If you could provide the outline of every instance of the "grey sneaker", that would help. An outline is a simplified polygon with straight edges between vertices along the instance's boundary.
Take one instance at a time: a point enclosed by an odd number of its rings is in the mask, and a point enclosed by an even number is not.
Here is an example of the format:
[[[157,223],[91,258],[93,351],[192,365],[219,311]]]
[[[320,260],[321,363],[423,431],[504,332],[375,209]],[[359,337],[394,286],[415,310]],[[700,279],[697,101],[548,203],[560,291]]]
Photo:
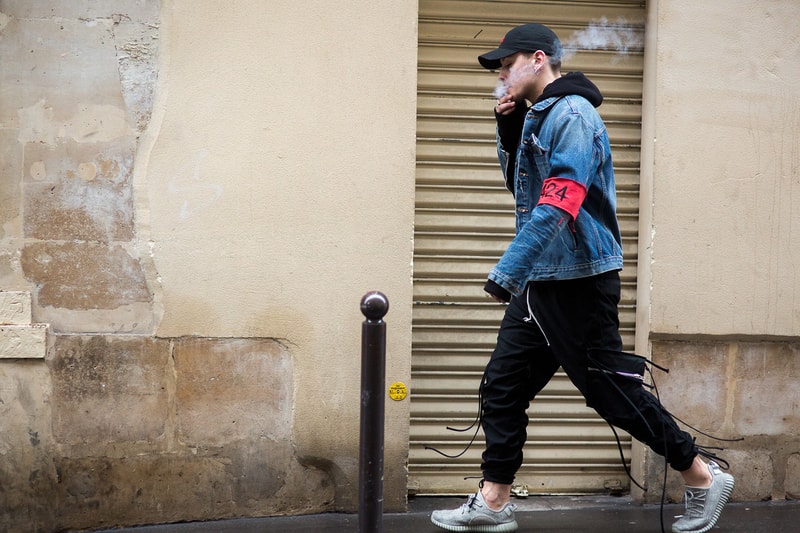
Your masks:
[[[511,532],[516,531],[518,527],[514,512],[517,506],[507,502],[500,511],[495,511],[489,508],[484,500],[479,489],[476,494],[470,497],[466,503],[453,510],[437,510],[432,513],[431,520],[435,525],[448,531],[459,532]]]
[[[672,529],[673,533],[704,533],[714,527],[734,488],[734,478],[729,474],[722,472],[716,462],[711,462],[707,465],[712,476],[712,485],[707,488],[686,487],[685,497],[686,511],[673,525]]]

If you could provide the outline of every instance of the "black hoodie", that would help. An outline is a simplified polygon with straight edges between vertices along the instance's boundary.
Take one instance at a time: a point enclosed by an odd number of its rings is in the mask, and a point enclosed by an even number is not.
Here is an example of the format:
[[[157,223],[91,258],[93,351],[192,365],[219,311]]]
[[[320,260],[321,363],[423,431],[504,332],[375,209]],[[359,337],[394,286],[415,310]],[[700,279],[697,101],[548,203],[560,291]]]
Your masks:
[[[558,78],[545,87],[544,91],[535,103],[542,101],[548,98],[569,95],[578,95],[585,98],[596,108],[602,104],[603,97],[596,85],[592,82],[581,72],[569,73]]]

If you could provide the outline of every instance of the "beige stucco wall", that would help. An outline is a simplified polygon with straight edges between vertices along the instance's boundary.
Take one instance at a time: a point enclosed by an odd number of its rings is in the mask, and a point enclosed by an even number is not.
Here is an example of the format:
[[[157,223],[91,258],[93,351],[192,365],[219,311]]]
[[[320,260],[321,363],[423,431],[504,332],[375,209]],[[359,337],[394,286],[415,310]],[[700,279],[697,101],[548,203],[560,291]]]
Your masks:
[[[800,334],[800,271],[795,267],[800,259],[800,218],[795,207],[800,198],[800,44],[796,30],[800,4],[781,0],[763,1],[696,2],[661,0],[657,1],[657,53],[653,100],[649,106],[654,124],[653,136],[642,140],[653,144],[652,235],[649,258],[652,278],[650,331],[654,334],[793,336]]]
[[[796,30],[800,4],[781,0],[762,1],[694,2],[679,0],[649,1],[642,145],[642,169],[637,348],[671,370],[669,375],[655,372],[665,406],[685,421],[716,436],[744,441],[717,442],[690,430],[700,444],[726,447],[721,456],[729,461],[738,481],[732,498],[742,500],[794,497],[798,490],[797,464],[800,457],[800,385],[800,311],[797,288],[800,277],[800,219],[795,206],[800,197],[800,46]],[[644,465],[651,501],[660,499],[663,461],[639,448],[634,466]],[[683,496],[680,476],[671,473],[668,494],[675,501]]]
[[[173,1],[56,2],[0,1],[0,206],[0,523],[13,529],[46,531],[245,516],[357,509],[358,479],[362,295],[378,289],[388,296],[386,384],[410,381],[411,293],[415,149],[416,4],[407,2]],[[405,508],[409,401],[386,401],[384,509]]]
[[[260,337],[279,339],[290,350],[294,377],[291,438],[299,460],[323,467],[337,477],[337,506],[352,509],[357,500],[358,416],[360,385],[360,299],[368,290],[379,289],[389,297],[387,382],[408,381],[410,370],[410,317],[414,174],[416,58],[416,5],[403,2],[299,3],[286,0],[266,3],[253,0],[223,6],[217,2],[167,2],[162,12],[162,49],[154,117],[137,164],[138,215],[150,222],[140,238],[152,256],[155,294],[164,318],[156,329],[157,336]],[[405,401],[388,404],[386,426],[387,504],[395,509],[404,498],[409,403]]]

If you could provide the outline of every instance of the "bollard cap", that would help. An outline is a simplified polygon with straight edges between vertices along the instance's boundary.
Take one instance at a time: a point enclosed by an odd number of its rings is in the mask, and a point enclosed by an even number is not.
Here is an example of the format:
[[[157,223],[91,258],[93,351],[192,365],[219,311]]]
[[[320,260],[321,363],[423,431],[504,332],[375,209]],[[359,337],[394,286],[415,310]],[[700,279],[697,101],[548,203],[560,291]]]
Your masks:
[[[371,291],[364,295],[361,301],[360,307],[362,313],[368,320],[375,321],[382,319],[388,311],[389,307],[389,303],[387,297],[382,293],[378,291]]]

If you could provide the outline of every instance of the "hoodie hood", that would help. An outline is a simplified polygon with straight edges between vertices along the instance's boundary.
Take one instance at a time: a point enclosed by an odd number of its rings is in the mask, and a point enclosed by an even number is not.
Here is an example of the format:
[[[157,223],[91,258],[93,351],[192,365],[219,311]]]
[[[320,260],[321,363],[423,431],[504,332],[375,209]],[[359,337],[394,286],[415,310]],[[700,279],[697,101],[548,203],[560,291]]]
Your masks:
[[[545,87],[544,91],[535,103],[542,101],[549,98],[571,95],[578,95],[584,97],[595,107],[599,107],[602,103],[603,97],[596,85],[592,82],[581,72],[572,72],[558,78]]]

